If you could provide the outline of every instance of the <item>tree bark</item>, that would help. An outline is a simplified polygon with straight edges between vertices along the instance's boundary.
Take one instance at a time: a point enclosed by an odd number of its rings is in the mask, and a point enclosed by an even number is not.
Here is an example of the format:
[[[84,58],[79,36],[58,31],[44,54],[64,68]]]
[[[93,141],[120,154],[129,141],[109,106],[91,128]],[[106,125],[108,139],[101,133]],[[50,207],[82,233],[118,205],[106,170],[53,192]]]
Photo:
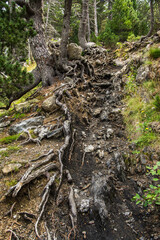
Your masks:
[[[83,0],[82,3],[82,11],[80,23],[78,35],[79,41],[80,46],[83,48],[85,48],[85,46],[87,42],[86,37],[87,21],[87,11],[89,0]]]
[[[154,28],[154,13],[153,4],[153,0],[150,0],[150,6],[151,18],[150,29],[147,35],[146,36],[146,37],[150,37],[152,35]]]
[[[90,27],[90,22],[89,9],[89,5],[88,3],[87,16],[87,39],[89,43],[90,41],[91,30]]]
[[[98,29],[97,16],[97,2],[98,1],[94,0],[94,28],[95,36],[98,37]]]
[[[37,69],[41,75],[42,83],[43,86],[49,86],[53,84],[53,78],[55,74],[54,71],[52,64],[51,58],[46,45],[44,32],[43,25],[42,11],[43,7],[43,1],[41,0],[30,0],[29,2],[30,6],[34,12],[34,15],[29,16],[33,21],[33,26],[37,33],[34,37],[30,39],[30,43],[33,56],[37,64]]]
[[[69,35],[70,27],[70,18],[71,14],[72,0],[65,0],[65,9],[64,13],[63,28],[61,39],[61,47],[60,45],[61,53],[61,61],[65,61],[63,60],[67,59],[67,47]]]

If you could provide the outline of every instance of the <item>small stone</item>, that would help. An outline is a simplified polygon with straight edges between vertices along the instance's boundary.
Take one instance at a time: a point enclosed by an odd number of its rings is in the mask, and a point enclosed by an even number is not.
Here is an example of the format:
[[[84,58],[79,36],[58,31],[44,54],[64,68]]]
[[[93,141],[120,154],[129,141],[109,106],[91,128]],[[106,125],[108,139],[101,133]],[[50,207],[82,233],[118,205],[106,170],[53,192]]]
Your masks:
[[[82,199],[80,206],[80,211],[83,213],[87,212],[89,210],[90,204],[90,200],[88,199]]]
[[[94,150],[94,146],[93,145],[90,145],[86,146],[84,151],[87,153],[93,152]]]
[[[103,110],[101,114],[100,113],[100,117],[101,121],[105,121],[108,120],[108,112],[104,110]]]
[[[89,225],[90,223],[91,225],[95,223],[93,219],[92,221],[89,221]]]
[[[95,63],[97,66],[102,65],[103,64],[98,58]]]
[[[48,98],[45,100],[44,101],[42,104],[42,106],[43,110],[47,112],[51,112],[58,108],[57,104],[56,103],[56,97],[57,96],[53,95],[52,96]]]
[[[109,138],[110,138],[110,137],[113,133],[114,132],[113,129],[109,128],[107,130],[106,137]]]
[[[102,110],[101,108],[99,108],[95,109],[95,111],[93,112],[93,116],[96,117],[98,117],[100,114]]]
[[[104,158],[104,150],[100,150],[100,148],[97,152],[99,158],[102,159]]]
[[[12,163],[14,164],[9,164],[5,166],[2,170],[3,174],[6,175],[14,171],[16,171],[23,166],[19,163]]]

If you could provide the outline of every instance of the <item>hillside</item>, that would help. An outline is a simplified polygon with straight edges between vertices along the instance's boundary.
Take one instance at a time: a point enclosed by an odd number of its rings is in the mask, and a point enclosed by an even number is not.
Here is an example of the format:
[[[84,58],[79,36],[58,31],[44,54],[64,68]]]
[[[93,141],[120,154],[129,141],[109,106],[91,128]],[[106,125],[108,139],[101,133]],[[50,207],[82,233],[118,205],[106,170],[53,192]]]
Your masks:
[[[108,50],[95,46],[87,49],[83,54],[83,64],[88,67],[85,69],[77,62],[76,76],[80,76],[76,80],[67,76],[62,80],[56,79],[54,85],[44,89],[39,86],[16,103],[6,112],[1,112],[0,123],[0,196],[1,202],[0,213],[0,239],[49,239],[78,239],[133,240],[137,239],[146,240],[160,238],[159,209],[157,205],[146,207],[137,204],[131,199],[138,193],[141,197],[144,191],[152,182],[152,177],[146,174],[146,166],[153,167],[160,159],[160,56],[155,58],[152,54],[152,49],[160,49],[160,32],[150,38],[135,43],[127,42],[121,45],[115,50]],[[94,69],[94,74],[86,70],[90,68]]]

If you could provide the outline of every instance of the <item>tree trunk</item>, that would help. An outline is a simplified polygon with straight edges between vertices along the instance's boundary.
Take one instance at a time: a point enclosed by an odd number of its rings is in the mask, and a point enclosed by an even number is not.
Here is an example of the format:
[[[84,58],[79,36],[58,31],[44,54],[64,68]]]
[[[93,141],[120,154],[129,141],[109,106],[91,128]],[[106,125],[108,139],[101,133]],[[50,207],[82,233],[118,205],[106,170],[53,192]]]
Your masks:
[[[111,14],[112,6],[112,0],[108,0],[108,8],[109,12],[108,19],[111,20],[112,20],[112,12]]]
[[[53,84],[53,80],[54,74],[55,76],[54,70],[51,64],[52,64],[50,55],[47,49],[46,43],[45,40],[44,29],[42,28],[43,24],[42,12],[43,2],[42,0],[30,0],[29,2],[30,6],[34,12],[30,17],[33,21],[33,26],[37,33],[34,37],[30,39],[30,43],[33,56],[37,64],[37,69],[39,70],[42,81],[42,85],[45,86],[49,86]]]
[[[60,45],[61,53],[61,61],[65,60],[67,57],[67,47],[69,34],[70,26],[70,18],[71,14],[72,0],[65,0],[65,9],[64,13],[63,28],[61,39],[61,47]]]
[[[97,2],[98,1],[94,0],[94,26],[95,36],[98,37],[98,29],[97,16]]]
[[[150,6],[151,18],[150,29],[146,37],[150,37],[152,35],[154,28],[154,15],[153,4],[153,0],[150,0]]]
[[[82,3],[82,11],[80,23],[78,35],[79,41],[80,46],[83,48],[84,48],[87,42],[86,37],[87,21],[87,11],[89,0],[83,0]]]
[[[48,0],[48,4],[47,13],[45,25],[45,35],[47,30],[48,25],[49,13],[50,12],[51,0]]]
[[[91,33],[90,26],[90,22],[89,9],[89,5],[88,3],[87,16],[87,39],[89,43],[90,41],[90,37]]]

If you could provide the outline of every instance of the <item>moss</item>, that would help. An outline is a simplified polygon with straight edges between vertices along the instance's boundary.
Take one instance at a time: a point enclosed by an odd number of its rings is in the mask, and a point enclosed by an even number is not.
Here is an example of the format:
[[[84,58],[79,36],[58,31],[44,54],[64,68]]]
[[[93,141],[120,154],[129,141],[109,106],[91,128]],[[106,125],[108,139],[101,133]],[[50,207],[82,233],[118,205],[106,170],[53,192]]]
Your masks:
[[[6,183],[6,186],[11,187],[17,184],[17,180],[15,179],[13,179],[9,181],[6,181],[5,185]]]
[[[17,135],[8,136],[0,139],[0,143],[4,144],[8,144],[13,142],[17,140],[20,135],[21,134],[17,134]]]

